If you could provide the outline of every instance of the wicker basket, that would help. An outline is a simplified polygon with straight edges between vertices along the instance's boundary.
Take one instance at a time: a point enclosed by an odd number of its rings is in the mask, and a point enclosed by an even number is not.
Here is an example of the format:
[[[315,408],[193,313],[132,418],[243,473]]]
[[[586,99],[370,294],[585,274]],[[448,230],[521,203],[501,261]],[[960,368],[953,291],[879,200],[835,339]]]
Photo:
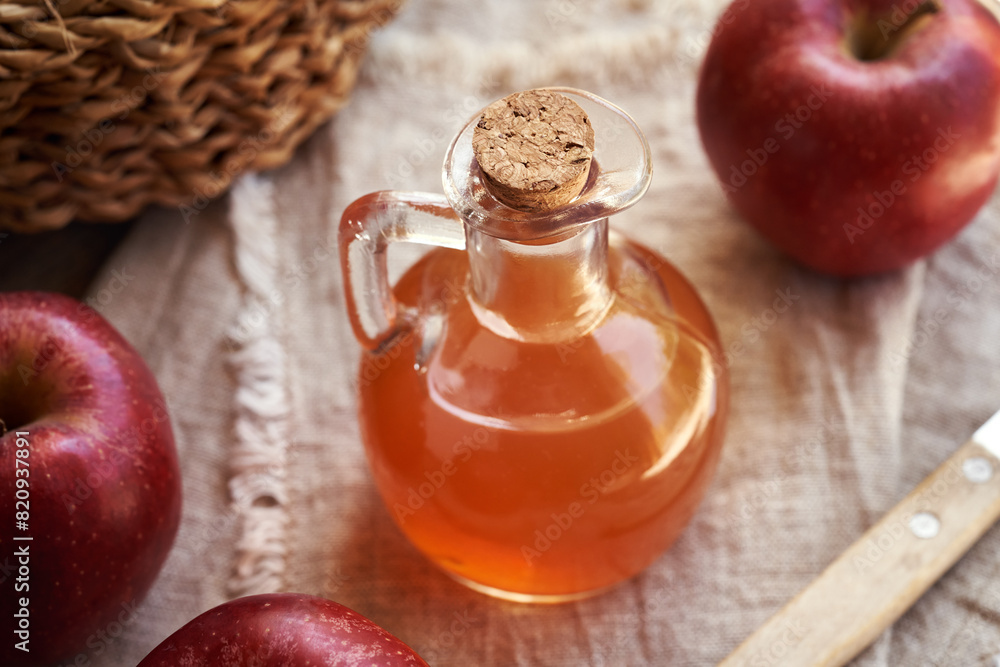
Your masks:
[[[346,102],[370,33],[393,17],[403,0],[0,0],[0,227],[26,232],[60,227],[72,220],[111,222],[127,219],[151,202],[195,211],[226,190],[239,172],[276,167],[289,159],[295,147]]]

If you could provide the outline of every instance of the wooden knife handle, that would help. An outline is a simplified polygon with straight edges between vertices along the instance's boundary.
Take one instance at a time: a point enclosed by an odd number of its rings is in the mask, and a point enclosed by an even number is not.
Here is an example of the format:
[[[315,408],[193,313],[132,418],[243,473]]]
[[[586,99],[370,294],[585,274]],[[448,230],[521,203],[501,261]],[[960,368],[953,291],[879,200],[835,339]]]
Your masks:
[[[719,664],[723,667],[818,666],[839,666],[845,664],[875,640],[883,630],[894,622],[987,531],[1000,515],[1000,460],[983,446],[971,439],[850,547],[814,581]]]

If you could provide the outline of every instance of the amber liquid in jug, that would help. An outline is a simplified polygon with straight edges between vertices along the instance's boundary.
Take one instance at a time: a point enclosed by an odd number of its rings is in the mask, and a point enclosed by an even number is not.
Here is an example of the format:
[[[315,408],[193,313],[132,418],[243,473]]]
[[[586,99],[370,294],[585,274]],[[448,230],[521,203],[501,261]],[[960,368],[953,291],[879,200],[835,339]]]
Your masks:
[[[480,591],[513,600],[553,602],[589,595],[641,572],[668,548],[692,516],[716,468],[729,391],[713,321],[691,285],[663,257],[608,230],[608,215],[634,203],[649,181],[648,148],[632,121],[614,106],[581,91],[562,91],[602,120],[596,125],[632,148],[601,151],[574,189],[554,206],[529,193],[527,206],[499,189],[481,150],[471,151],[470,136],[512,131],[475,120],[455,140],[444,169],[447,200],[428,195],[377,193],[356,201],[343,215],[341,248],[352,323],[365,349],[359,372],[359,413],[366,450],[379,492],[400,529],[418,549],[451,576]],[[546,89],[498,101],[497,122],[550,121],[556,145],[586,145],[565,128],[563,95]],[[384,251],[389,240],[412,240],[447,246],[430,251],[390,289],[385,278]]]

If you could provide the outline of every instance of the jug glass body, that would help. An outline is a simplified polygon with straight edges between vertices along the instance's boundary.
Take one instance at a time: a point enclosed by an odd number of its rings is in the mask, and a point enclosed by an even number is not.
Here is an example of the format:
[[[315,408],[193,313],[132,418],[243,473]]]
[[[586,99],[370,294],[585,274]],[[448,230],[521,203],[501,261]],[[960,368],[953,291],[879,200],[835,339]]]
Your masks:
[[[580,91],[565,91],[575,96],[617,141],[618,150],[598,151],[595,172],[578,200],[545,216],[508,209],[488,196],[462,142],[470,126],[455,139],[444,168],[447,197],[409,193],[374,193],[355,202],[343,215],[341,249],[351,322],[364,349],[358,375],[360,425],[376,486],[398,527],[423,554],[454,578],[482,592],[513,600],[554,602],[589,595],[641,572],[666,550],[689,521],[705,491],[719,458],[728,401],[728,382],[716,329],[704,304],[684,277],[658,254],[609,230],[608,216],[634,203],[649,184],[648,148],[629,117],[612,105]],[[390,287],[386,279],[385,248],[402,239],[437,245]]]

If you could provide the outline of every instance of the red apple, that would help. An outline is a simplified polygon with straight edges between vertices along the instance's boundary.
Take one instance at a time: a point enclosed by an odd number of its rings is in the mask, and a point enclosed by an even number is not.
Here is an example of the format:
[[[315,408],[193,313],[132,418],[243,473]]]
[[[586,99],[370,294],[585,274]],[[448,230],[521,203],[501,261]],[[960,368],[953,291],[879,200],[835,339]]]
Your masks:
[[[342,605],[324,598],[294,593],[279,593],[243,597],[220,605],[196,617],[165,640],[141,661],[137,667],[241,667],[245,665],[264,667],[411,667],[428,665],[409,646],[367,618]]]
[[[135,607],[151,586],[167,555],[178,527],[181,504],[180,476],[169,417],[158,385],[143,360],[122,336],[93,309],[65,296],[34,292],[0,293],[0,509],[0,611],[4,640],[0,646],[1,665],[42,665],[75,654],[90,658],[102,652],[134,617]]]
[[[770,241],[803,264],[839,276],[863,275],[897,269],[935,250],[966,225],[989,198],[1000,172],[1000,22],[974,0],[736,0],[720,21],[703,63],[697,91],[697,119],[706,154],[736,210]]]

